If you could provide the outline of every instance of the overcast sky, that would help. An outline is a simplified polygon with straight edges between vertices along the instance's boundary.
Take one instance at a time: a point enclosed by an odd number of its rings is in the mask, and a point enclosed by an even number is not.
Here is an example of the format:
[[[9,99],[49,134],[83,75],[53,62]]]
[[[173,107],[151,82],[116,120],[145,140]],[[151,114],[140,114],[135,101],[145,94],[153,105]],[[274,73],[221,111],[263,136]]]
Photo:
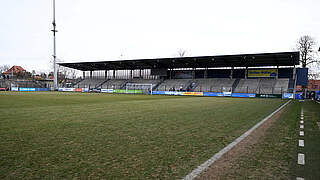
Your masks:
[[[56,0],[56,20],[58,32],[57,37],[57,57],[65,62],[97,61],[106,60],[169,57],[177,56],[178,49],[186,49],[188,56],[219,55],[246,53],[256,53],[292,51],[298,38],[303,35],[310,35],[320,42],[320,0],[228,0],[224,1],[220,0],[163,0],[159,1],[149,0]],[[52,0],[0,0],[0,64],[20,65],[29,71],[35,70],[40,71],[49,71],[53,53],[52,26]]]

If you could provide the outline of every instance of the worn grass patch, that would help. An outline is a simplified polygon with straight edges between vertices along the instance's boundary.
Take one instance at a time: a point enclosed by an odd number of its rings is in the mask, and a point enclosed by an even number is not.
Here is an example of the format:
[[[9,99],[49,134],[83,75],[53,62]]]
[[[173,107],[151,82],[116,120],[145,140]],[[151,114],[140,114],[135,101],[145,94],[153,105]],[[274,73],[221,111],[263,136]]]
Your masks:
[[[175,179],[183,177],[214,154],[250,128],[285,102],[278,99],[248,99],[226,98],[158,96],[134,95],[83,94],[73,93],[18,93],[6,92],[0,94],[0,179],[21,178],[25,179],[44,178],[58,179],[62,178],[131,179]]]
[[[290,104],[276,115],[267,121],[241,143],[233,149],[214,166],[204,174],[202,175],[200,179],[290,179],[290,167],[294,162],[295,156],[293,153],[295,145],[296,131],[296,123],[298,120],[298,114],[300,110],[300,105],[296,102]],[[220,165],[225,168],[220,169]]]

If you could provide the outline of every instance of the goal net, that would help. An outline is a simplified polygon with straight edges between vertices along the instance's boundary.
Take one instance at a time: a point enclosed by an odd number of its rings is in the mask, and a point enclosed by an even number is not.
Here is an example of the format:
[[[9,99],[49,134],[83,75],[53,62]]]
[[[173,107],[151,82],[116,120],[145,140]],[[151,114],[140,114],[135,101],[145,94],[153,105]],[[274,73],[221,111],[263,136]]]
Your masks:
[[[143,94],[148,94],[152,95],[152,90],[153,84],[145,84],[131,83],[127,83],[126,86],[126,93]]]

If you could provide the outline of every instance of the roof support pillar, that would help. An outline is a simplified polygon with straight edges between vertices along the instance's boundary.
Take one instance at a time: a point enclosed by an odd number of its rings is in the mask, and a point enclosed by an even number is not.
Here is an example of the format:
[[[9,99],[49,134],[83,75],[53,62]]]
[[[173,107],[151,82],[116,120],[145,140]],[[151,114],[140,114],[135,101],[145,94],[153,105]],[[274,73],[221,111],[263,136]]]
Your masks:
[[[85,79],[85,71],[83,71],[83,79]]]
[[[207,79],[208,75],[208,68],[205,68],[204,74],[204,78]]]
[[[113,70],[113,79],[115,79],[116,75],[116,70]]]
[[[248,69],[248,67],[246,67],[245,72],[245,79],[247,79]]]
[[[105,79],[107,79],[108,74],[108,70],[105,70]]]
[[[94,71],[90,71],[90,79],[92,79],[92,72]]]
[[[143,70],[139,69],[139,78],[142,79],[143,79],[142,76],[142,71]]]
[[[195,79],[195,74],[196,68],[193,68],[192,71],[192,79]]]
[[[293,98],[296,99],[296,89],[297,79],[296,70],[296,66],[294,65],[293,73],[294,87],[293,94],[294,92]]]
[[[231,79],[233,79],[233,75],[234,67],[231,67],[230,78]]]
[[[133,79],[133,70],[131,68],[130,72],[130,76],[129,79]]]

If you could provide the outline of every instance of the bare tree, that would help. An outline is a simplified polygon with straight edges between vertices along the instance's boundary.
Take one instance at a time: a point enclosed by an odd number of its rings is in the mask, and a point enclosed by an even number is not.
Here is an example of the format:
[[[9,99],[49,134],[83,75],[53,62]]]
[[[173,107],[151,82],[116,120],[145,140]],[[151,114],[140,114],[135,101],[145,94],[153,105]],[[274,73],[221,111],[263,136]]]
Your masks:
[[[8,70],[9,68],[10,70],[10,65],[6,64],[2,65],[0,65],[0,74]]]
[[[297,41],[296,45],[296,49],[300,52],[300,57],[301,55],[300,62],[302,63],[302,67],[304,67],[304,68],[313,63],[317,62],[316,56],[315,56],[317,52],[315,48],[316,44],[316,42],[311,36],[305,35],[306,36],[301,36]]]
[[[187,50],[181,49],[179,49],[178,52],[177,52],[179,57],[185,57],[187,53]]]

